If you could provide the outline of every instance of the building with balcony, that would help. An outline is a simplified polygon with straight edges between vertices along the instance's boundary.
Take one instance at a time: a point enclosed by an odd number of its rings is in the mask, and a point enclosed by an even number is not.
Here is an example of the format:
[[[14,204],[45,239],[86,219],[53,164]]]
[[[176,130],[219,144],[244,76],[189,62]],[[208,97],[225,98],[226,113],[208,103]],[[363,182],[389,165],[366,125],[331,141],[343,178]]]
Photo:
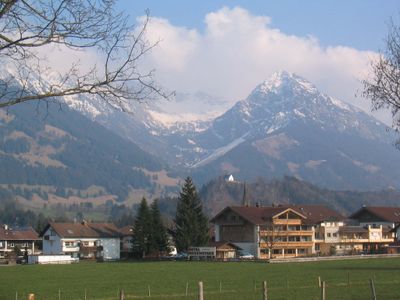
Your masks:
[[[215,241],[232,243],[259,259],[279,258],[318,255],[352,254],[365,253],[371,254],[385,252],[390,243],[394,242],[394,232],[400,229],[397,222],[394,218],[390,218],[386,216],[396,216],[396,208],[382,209],[385,213],[386,218],[376,218],[366,217],[364,213],[355,214],[351,216],[360,216],[360,220],[347,220],[339,213],[323,205],[284,205],[276,207],[265,207],[231,206],[224,209],[212,219],[215,229]]]
[[[120,258],[120,231],[111,223],[90,223],[86,222],[78,223],[59,223],[51,222],[46,227],[42,234],[43,240],[43,254],[48,255],[55,255],[66,254],[72,257],[82,259],[112,260],[116,260]]]
[[[307,256],[315,253],[315,226],[323,219],[329,219],[339,214],[323,206],[311,206],[291,206],[265,207],[230,206],[224,209],[211,220],[214,224],[215,228],[215,242],[229,242],[233,243],[248,253],[253,254],[255,258],[261,259]]]
[[[38,253],[38,249],[37,245],[40,240],[38,233],[31,227],[21,228],[12,228],[4,223],[0,228],[0,258],[10,257],[11,256],[15,257],[19,254],[25,255],[30,255]]]
[[[385,207],[367,206],[363,206],[361,209],[351,215],[350,218],[354,220],[362,226],[376,228],[383,227],[383,230],[391,229],[394,235],[392,236],[397,240],[395,241],[400,241],[400,207]]]

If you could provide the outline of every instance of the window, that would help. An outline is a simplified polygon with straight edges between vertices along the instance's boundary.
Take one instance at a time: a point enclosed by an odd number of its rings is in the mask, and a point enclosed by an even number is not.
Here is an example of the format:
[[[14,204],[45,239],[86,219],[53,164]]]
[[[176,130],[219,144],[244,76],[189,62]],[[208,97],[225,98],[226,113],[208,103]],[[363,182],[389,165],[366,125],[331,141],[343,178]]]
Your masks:
[[[269,253],[269,249],[265,248],[261,248],[260,251],[261,254],[267,255]]]
[[[316,251],[320,251],[320,244],[315,244],[315,249]]]
[[[281,249],[273,249],[273,254],[281,254]]]
[[[52,229],[50,229],[50,236],[55,236],[56,234],[54,230]]]
[[[88,241],[84,241],[83,244],[85,246],[89,246],[89,242]]]
[[[295,254],[295,252],[296,254],[295,249],[287,249],[286,252],[288,254]]]
[[[333,233],[333,237],[337,237],[337,233]]]
[[[327,237],[331,237],[331,233],[327,233]]]
[[[74,247],[75,245],[73,241],[69,241],[68,243],[68,241],[64,243],[65,245],[65,247]]]

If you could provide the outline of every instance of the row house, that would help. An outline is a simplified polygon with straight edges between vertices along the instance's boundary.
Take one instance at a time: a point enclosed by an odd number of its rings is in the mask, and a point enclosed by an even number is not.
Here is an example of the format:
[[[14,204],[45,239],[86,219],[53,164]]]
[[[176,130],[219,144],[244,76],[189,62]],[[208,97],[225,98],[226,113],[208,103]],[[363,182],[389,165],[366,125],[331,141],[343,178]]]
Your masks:
[[[376,221],[368,223],[363,217],[359,220],[353,219],[350,223],[341,215],[335,211],[323,205],[283,205],[276,207],[267,207],[231,206],[224,209],[212,219],[215,229],[215,242],[229,242],[233,243],[248,253],[252,254],[259,259],[293,257],[315,255],[349,254],[360,253],[377,253],[394,241],[394,224],[380,223]],[[355,218],[360,214],[355,214],[351,216]]]
[[[41,240],[38,234],[34,229],[30,227],[24,228],[12,228],[5,224],[0,227],[0,258],[3,258],[17,255],[17,248],[21,254],[31,255],[32,254],[38,253],[38,242]]]
[[[85,221],[81,223],[58,223],[52,222],[47,225],[42,234],[43,238],[43,255],[69,255],[74,258],[85,259],[110,260],[118,260],[120,257],[120,242],[121,232],[111,223],[89,223]]]

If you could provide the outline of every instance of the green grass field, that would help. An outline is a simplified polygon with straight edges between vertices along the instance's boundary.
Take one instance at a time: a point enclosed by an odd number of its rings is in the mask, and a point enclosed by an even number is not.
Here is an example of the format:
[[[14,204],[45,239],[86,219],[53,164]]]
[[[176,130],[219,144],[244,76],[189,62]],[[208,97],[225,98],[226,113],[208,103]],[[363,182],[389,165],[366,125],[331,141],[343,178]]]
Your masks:
[[[82,263],[71,265],[21,265],[0,267],[0,299],[15,299],[18,292],[18,299],[27,299],[28,293],[36,293],[36,299],[59,299],[59,289],[62,300],[85,299],[85,289],[87,299],[117,299],[118,290],[124,288],[126,299],[197,299],[197,282],[202,280],[204,284],[205,299],[262,299],[262,281],[267,280],[269,291],[269,300],[319,299],[318,275],[327,282],[327,300],[336,299],[357,299],[361,300],[372,299],[369,279],[374,278],[378,300],[400,299],[400,258],[379,259],[279,264],[272,264],[256,262],[219,263],[197,262],[90,263]],[[185,296],[188,283],[188,296]],[[148,296],[149,288],[151,297]]]

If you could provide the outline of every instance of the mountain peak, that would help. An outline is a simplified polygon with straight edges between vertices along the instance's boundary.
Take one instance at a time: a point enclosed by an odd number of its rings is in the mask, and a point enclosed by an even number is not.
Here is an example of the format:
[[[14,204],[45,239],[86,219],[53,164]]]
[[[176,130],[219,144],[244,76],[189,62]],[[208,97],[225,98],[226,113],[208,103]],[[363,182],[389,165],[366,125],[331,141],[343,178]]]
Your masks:
[[[312,93],[318,92],[316,88],[312,83],[301,77],[293,73],[286,71],[278,71],[274,73],[267,79],[264,82],[257,86],[253,93],[259,93],[264,94],[273,93],[277,93],[283,90],[288,90],[286,89],[295,90],[303,90]]]

